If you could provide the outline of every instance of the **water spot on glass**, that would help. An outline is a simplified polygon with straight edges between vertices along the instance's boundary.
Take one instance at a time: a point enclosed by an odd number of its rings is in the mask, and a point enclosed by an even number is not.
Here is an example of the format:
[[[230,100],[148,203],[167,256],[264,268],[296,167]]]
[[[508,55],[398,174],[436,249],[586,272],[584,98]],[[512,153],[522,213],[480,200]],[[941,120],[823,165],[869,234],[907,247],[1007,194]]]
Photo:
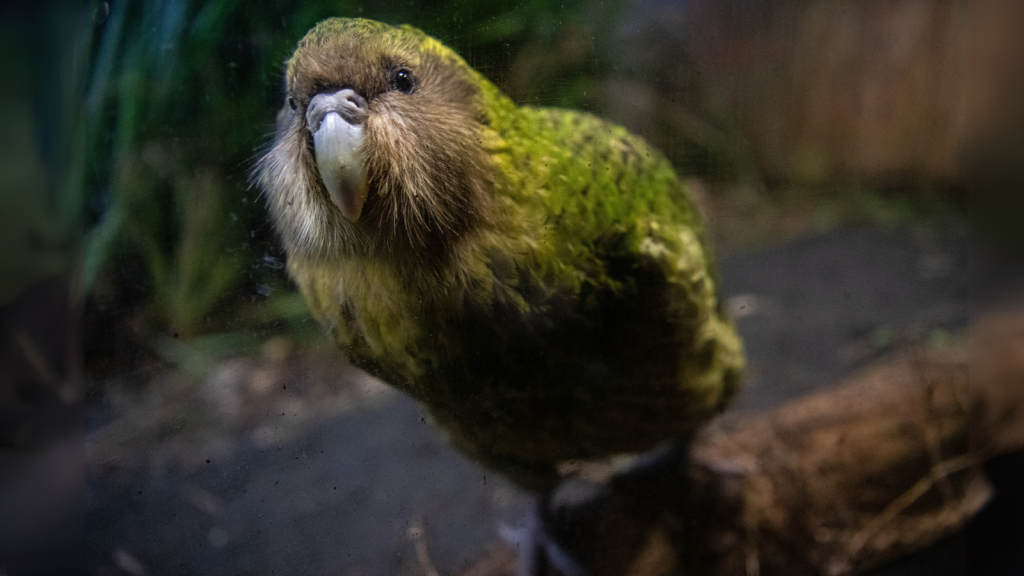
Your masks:
[[[209,531],[207,537],[209,544],[213,547],[219,549],[224,548],[227,544],[229,539],[226,530],[218,526],[214,526]]]
[[[282,263],[280,259],[265,253],[262,259],[262,263],[264,267],[268,267],[274,269],[280,269],[284,267],[283,261]]]

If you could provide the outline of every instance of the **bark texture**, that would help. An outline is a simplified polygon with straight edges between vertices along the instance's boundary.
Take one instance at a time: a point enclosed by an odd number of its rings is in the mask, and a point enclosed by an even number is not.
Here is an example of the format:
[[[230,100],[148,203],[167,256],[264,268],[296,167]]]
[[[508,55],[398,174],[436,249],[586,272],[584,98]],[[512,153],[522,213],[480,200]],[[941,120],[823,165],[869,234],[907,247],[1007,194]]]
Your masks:
[[[708,426],[693,440],[688,457],[668,465],[639,467],[611,477],[578,502],[554,507],[552,515],[564,545],[594,576],[696,574],[720,576],[809,575],[837,576],[863,573],[921,549],[958,530],[988,500],[991,491],[979,470],[983,460],[1024,447],[1024,314],[1005,314],[980,321],[970,331],[970,337],[940,348],[915,345],[878,362],[837,385],[763,413],[731,413]],[[515,572],[515,553],[498,546],[464,573],[479,576]]]

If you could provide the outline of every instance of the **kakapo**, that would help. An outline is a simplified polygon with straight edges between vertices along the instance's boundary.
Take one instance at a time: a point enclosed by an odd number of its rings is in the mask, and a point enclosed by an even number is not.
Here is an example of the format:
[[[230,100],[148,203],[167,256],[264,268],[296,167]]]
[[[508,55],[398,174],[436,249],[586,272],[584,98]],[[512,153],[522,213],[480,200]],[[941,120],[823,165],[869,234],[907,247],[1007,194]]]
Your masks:
[[[313,312],[354,364],[421,401],[455,447],[528,489],[544,493],[558,484],[558,463],[641,451],[687,435],[722,409],[738,389],[744,362],[741,343],[718,298],[714,263],[696,210],[668,160],[639,137],[588,113],[517,105],[453,51],[412,26],[396,27],[368,20],[332,18],[317,24],[300,42],[287,64],[285,96],[274,141],[255,166],[254,181],[265,192],[271,217],[287,251],[287,269]]]

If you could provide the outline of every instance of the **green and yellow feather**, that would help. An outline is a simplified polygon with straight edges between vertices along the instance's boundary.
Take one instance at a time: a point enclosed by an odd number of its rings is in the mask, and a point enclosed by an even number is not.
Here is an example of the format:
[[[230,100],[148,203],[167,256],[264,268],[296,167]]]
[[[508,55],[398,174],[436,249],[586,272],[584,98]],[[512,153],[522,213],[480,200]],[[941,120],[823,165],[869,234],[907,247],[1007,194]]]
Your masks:
[[[370,114],[405,114],[385,126],[418,123],[397,142],[369,141],[372,170],[368,220],[351,223],[332,215],[298,140],[301,118],[279,126],[278,141],[256,171],[289,254],[288,270],[314,313],[354,363],[421,401],[457,447],[529,488],[547,490],[557,482],[556,465],[562,461],[640,451],[686,435],[724,408],[738,387],[744,363],[741,342],[721,306],[712,258],[697,211],[668,159],[637,136],[592,115],[574,111],[518,106],[444,45],[411,27],[392,27],[369,21],[332,19],[319,24],[302,40],[288,67],[287,93],[302,104],[321,77],[330,77],[338,51],[358,52],[362,67],[350,77],[368,78],[366,92],[384,94],[377,112],[370,96]],[[394,61],[416,73],[423,87],[404,100],[373,83],[375,68],[394,67]],[[451,182],[410,167],[440,164],[438,171],[469,182]],[[436,203],[443,216],[417,223],[414,214],[430,214]],[[444,90],[432,88],[430,73],[444,76]],[[296,205],[317,207],[319,218],[297,211]],[[462,210],[444,206],[459,193]],[[358,84],[338,74],[339,85]]]

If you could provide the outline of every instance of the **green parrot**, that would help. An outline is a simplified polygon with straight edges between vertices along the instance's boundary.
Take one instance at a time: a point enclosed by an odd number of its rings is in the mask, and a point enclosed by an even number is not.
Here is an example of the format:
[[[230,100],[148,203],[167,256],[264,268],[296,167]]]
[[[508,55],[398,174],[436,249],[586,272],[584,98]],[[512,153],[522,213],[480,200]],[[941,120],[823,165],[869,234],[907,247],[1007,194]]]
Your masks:
[[[712,258],[697,212],[667,158],[625,129],[577,111],[518,106],[450,49],[411,26],[394,27],[369,20],[332,18],[317,24],[300,42],[287,64],[285,104],[278,114],[276,138],[255,166],[254,180],[265,193],[271,217],[287,251],[287,269],[313,312],[354,364],[419,400],[457,448],[529,490],[545,494],[559,484],[559,463],[642,451],[686,436],[725,407],[738,388],[744,363],[741,343],[719,300]]]

